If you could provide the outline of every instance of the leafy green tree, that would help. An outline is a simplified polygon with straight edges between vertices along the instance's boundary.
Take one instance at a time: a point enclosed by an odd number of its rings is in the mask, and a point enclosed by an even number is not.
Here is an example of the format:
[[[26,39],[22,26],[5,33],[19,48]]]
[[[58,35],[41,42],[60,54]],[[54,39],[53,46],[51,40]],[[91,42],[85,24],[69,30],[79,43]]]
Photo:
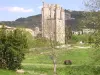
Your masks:
[[[97,47],[99,43],[99,39],[100,27],[100,10],[99,12],[100,8],[100,0],[87,0],[85,3],[85,5],[88,10],[88,12],[86,12],[83,14],[84,16],[82,20],[81,19],[81,23],[82,23],[84,27],[89,28],[94,28],[95,30],[95,32],[90,35],[89,40],[93,42],[91,43],[94,43]]]
[[[91,27],[95,29],[95,32],[90,35],[92,36],[90,36],[88,41],[92,43],[94,48],[95,48],[93,51],[91,56],[93,61],[91,61],[95,64],[97,63],[95,62],[100,62],[100,57],[99,59],[100,55],[100,0],[89,0],[85,2],[85,5],[88,10],[89,11],[84,13],[85,17],[83,18],[82,22],[86,28],[87,27],[93,26]]]
[[[8,28],[8,30],[3,26],[0,30],[0,68],[8,69],[13,70],[20,68],[21,68],[21,63],[24,58],[25,52],[28,48],[28,44],[26,35],[23,30],[19,29],[9,30]]]

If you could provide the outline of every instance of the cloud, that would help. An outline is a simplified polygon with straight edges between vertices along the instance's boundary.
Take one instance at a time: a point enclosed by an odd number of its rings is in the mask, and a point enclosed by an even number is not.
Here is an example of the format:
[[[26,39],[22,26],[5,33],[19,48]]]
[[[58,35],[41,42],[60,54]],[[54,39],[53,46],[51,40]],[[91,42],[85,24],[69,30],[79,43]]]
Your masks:
[[[40,6],[37,8],[42,9],[43,6]]]
[[[20,7],[3,7],[1,8],[0,9],[1,10],[5,10],[11,12],[20,12],[25,13],[34,12],[33,9],[27,9]]]
[[[6,10],[6,8],[4,7],[0,7],[0,12],[2,10]]]

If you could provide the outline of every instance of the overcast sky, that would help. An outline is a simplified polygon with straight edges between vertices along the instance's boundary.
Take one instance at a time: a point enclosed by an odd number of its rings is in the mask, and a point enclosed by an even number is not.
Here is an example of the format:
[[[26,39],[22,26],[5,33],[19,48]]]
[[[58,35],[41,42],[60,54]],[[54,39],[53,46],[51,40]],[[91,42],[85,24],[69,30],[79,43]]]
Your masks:
[[[11,21],[21,17],[25,17],[32,16],[38,14],[42,13],[41,12],[41,8],[42,4],[41,0],[1,0],[0,3],[0,21],[8,21],[6,20]],[[84,5],[83,0],[43,0],[47,3],[60,4],[63,8],[73,10],[84,10]]]

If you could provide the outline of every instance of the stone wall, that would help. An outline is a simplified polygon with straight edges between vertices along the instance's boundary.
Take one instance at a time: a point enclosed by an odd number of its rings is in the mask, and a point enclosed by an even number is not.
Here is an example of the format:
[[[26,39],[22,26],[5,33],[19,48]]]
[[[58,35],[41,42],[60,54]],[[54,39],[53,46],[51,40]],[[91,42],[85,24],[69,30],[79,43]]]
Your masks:
[[[48,4],[44,3],[43,5],[42,12],[42,36],[47,38],[50,39],[54,40],[60,43],[63,43],[64,45],[65,41],[65,13],[63,8],[61,7],[59,6],[61,5],[55,4]]]

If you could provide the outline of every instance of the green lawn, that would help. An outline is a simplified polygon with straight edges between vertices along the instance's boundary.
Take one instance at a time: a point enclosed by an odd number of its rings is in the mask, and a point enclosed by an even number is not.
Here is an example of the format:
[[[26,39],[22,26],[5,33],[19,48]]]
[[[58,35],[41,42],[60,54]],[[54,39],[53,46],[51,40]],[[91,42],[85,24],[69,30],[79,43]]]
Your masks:
[[[63,66],[63,61],[67,59],[68,60],[72,60],[74,66],[75,65],[79,65],[88,64],[88,62],[90,58],[89,57],[89,53],[91,49],[79,49],[75,48],[73,49],[69,49],[71,50],[65,49],[61,49],[55,50],[57,58],[57,62],[58,64],[62,64]],[[50,54],[52,53],[50,49],[48,50],[47,50],[44,52],[43,50],[39,52],[40,51],[36,52],[38,51],[31,52],[26,54],[26,58],[23,62],[23,63],[38,64],[52,64],[52,56]]]
[[[59,49],[55,50],[57,58],[57,69],[58,75],[96,75],[94,74],[99,75],[99,73],[94,73],[98,70],[100,69],[98,68],[97,68],[94,69],[94,68],[90,66],[81,66],[84,65],[88,65],[90,62],[90,58],[89,56],[92,49],[90,48],[91,49],[78,48],[75,48],[71,49]],[[32,50],[28,53],[26,54],[25,59],[22,63],[22,65],[23,67],[21,68],[25,70],[25,74],[23,74],[24,75],[41,75],[39,74],[48,75],[53,75],[53,71],[52,56],[50,54],[52,53],[51,49],[39,49],[35,50]],[[15,72],[11,71],[4,70],[0,70],[0,75],[22,75],[22,74],[16,74]],[[63,63],[64,60],[68,60],[66,59],[71,60],[72,60],[73,65],[69,66],[65,66]],[[92,72],[93,68],[94,70],[94,72],[93,70]],[[95,71],[95,69],[97,70]]]

